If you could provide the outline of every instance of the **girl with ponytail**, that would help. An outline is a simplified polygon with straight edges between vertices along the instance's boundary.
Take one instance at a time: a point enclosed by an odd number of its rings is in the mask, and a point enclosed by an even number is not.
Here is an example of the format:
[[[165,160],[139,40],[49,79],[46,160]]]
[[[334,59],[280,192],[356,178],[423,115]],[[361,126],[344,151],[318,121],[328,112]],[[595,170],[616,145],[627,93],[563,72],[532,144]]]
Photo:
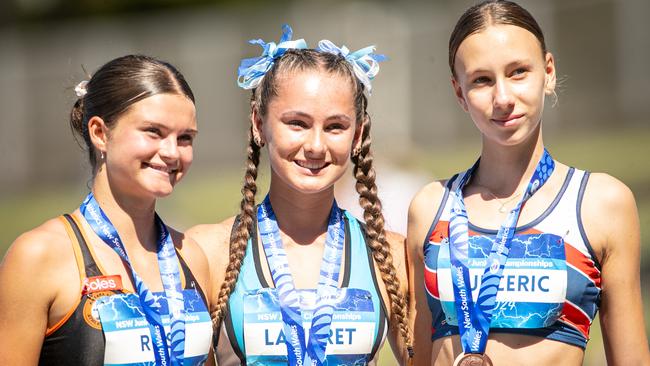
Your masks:
[[[80,82],[75,91],[78,97],[71,112],[70,125],[87,150],[92,169],[91,190],[76,211],[50,220],[16,239],[0,265],[0,365],[77,365],[81,366],[118,365],[203,365],[208,358],[212,336],[209,308],[201,288],[208,288],[209,268],[203,251],[196,243],[164,224],[155,211],[156,199],[170,195],[176,185],[187,173],[192,161],[192,144],[197,131],[196,113],[193,93],[181,73],[172,65],[147,56],[127,55],[110,61],[98,69],[88,81]]]
[[[291,28],[285,25],[280,43],[252,41],[265,49],[261,57],[243,60],[239,70],[239,86],[252,90],[246,168],[239,215],[217,225],[199,225],[186,232],[204,248],[211,266],[214,305],[212,309],[217,360],[220,366],[247,364],[298,365],[375,364],[378,351],[386,334],[400,363],[406,363],[410,353],[410,334],[407,324],[407,284],[403,237],[385,231],[381,203],[377,196],[370,135],[371,121],[366,111],[371,79],[377,74],[383,56],[373,54],[374,46],[354,52],[325,40],[315,49],[307,49],[305,40],[291,40]],[[333,186],[345,172],[351,160],[360,204],[364,211],[364,224],[336,205]],[[262,202],[256,201],[258,165],[262,147],[268,151],[271,170],[270,192]]]
[[[449,61],[452,89],[461,108],[466,112],[481,134],[481,154],[474,165],[447,180],[433,182],[423,188],[412,201],[409,213],[408,238],[416,286],[415,304],[411,316],[414,326],[417,365],[582,365],[592,322],[599,312],[608,365],[650,365],[640,292],[639,252],[640,246],[638,215],[633,195],[623,183],[605,173],[592,173],[562,164],[551,156],[543,141],[543,111],[546,96],[555,96],[556,76],[555,57],[547,50],[543,32],[534,17],[518,3],[502,0],[486,0],[468,8],[459,18],[449,38]]]

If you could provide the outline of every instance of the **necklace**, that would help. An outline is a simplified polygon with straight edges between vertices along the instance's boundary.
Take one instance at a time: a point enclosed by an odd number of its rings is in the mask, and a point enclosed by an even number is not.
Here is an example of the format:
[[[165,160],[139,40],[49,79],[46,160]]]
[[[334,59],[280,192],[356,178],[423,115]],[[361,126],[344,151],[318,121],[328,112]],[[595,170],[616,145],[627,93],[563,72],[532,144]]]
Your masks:
[[[477,179],[475,183],[477,185],[484,188],[487,192],[490,195],[496,200],[497,200],[500,205],[498,209],[499,214],[500,213],[505,213],[509,211],[508,209],[508,205],[519,197],[521,196],[521,192],[518,193],[506,199],[501,199],[494,194],[489,188],[484,185],[481,184]]]
[[[496,200],[497,200],[500,205],[501,206],[497,209],[499,213],[505,213],[509,211],[507,207],[510,203],[517,199],[521,194],[522,193],[517,193],[517,194],[505,200],[499,198],[488,189],[484,186],[481,187],[484,187],[489,194]]]

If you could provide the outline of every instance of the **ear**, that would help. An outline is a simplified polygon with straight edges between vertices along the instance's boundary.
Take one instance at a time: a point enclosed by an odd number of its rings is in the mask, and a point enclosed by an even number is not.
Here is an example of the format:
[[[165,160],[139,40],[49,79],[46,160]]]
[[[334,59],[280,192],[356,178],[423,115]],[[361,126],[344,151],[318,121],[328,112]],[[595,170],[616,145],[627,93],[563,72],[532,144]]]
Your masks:
[[[468,112],[468,109],[466,101],[463,94],[462,89],[459,84],[455,77],[452,76],[451,80],[452,86],[453,89],[457,100],[459,104],[465,112]]]
[[[108,139],[108,128],[105,123],[103,119],[97,116],[93,116],[93,117],[89,119],[88,124],[89,137],[97,153],[106,152],[106,147]]]
[[[251,109],[251,114],[250,119],[251,117],[252,134],[253,140],[261,147],[267,142],[264,136],[262,126],[263,128],[263,120],[255,103],[253,101]]]
[[[550,52],[547,52],[545,58],[545,80],[544,91],[546,95],[551,95],[554,93],[556,85],[556,73],[554,57]]]

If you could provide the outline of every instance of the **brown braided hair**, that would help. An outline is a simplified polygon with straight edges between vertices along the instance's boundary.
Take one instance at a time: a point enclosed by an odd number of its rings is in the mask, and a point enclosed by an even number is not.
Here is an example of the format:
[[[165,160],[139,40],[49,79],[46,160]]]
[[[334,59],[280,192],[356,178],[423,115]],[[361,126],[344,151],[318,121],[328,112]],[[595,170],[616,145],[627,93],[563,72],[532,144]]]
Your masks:
[[[256,112],[262,118],[266,117],[267,108],[272,98],[277,96],[277,81],[278,75],[299,71],[318,69],[344,76],[351,82],[351,86],[355,92],[355,104],[356,121],[363,126],[361,148],[358,154],[353,154],[354,175],[357,180],[356,189],[360,196],[359,202],[364,211],[364,219],[366,223],[366,233],[369,240],[368,245],[378,266],[389,297],[391,308],[391,324],[397,327],[410,356],[413,356],[411,336],[407,322],[407,301],[400,289],[400,282],[396,275],[391,254],[385,233],[381,202],[378,197],[372,160],[370,130],[371,121],[366,111],[367,103],[363,84],[357,79],[351,66],[342,56],[305,49],[288,51],[278,59],[266,74],[257,88],[253,89],[251,100],[251,110]],[[213,313],[215,329],[219,331],[220,324],[224,317],[228,298],[234,289],[254,222],[254,215],[257,168],[259,161],[260,146],[255,143],[251,127],[249,134],[248,158],[242,193],[241,210],[230,237],[230,259],[225,278],[220,291],[216,309]]]
[[[354,165],[353,173],[356,179],[356,189],[359,195],[359,203],[363,210],[363,214],[366,225],[366,234],[369,240],[368,245],[378,266],[390,300],[391,310],[391,319],[398,327],[399,333],[407,349],[409,357],[413,357],[412,339],[408,325],[408,304],[404,295],[400,290],[400,282],[396,275],[389,243],[386,238],[384,225],[385,221],[382,211],[382,205],[377,193],[377,187],[375,181],[376,175],[373,166],[373,156],[371,150],[371,138],[370,134],[371,120],[367,113],[363,122],[363,130],[360,150],[358,154],[353,154],[351,158]]]

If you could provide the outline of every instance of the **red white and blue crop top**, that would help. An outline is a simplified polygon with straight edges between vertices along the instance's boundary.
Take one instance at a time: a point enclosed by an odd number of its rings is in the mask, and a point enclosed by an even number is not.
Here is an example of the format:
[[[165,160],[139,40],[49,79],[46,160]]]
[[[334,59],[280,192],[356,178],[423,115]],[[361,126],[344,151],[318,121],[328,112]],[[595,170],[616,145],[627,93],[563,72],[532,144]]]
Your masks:
[[[580,208],[589,173],[571,167],[560,191],[545,212],[531,223],[517,227],[497,296],[497,301],[490,328],[493,333],[515,333],[537,336],[585,348],[589,335],[589,329],[599,307],[601,274],[600,266],[588,241],[582,224]],[[425,286],[430,310],[432,314],[432,340],[458,333],[450,268],[449,251],[449,223],[452,201],[449,196],[449,190],[457,176],[448,182],[442,202],[424,242],[425,274]],[[484,229],[469,223],[469,253],[470,283],[474,297],[480,285],[480,277],[497,231]]]

